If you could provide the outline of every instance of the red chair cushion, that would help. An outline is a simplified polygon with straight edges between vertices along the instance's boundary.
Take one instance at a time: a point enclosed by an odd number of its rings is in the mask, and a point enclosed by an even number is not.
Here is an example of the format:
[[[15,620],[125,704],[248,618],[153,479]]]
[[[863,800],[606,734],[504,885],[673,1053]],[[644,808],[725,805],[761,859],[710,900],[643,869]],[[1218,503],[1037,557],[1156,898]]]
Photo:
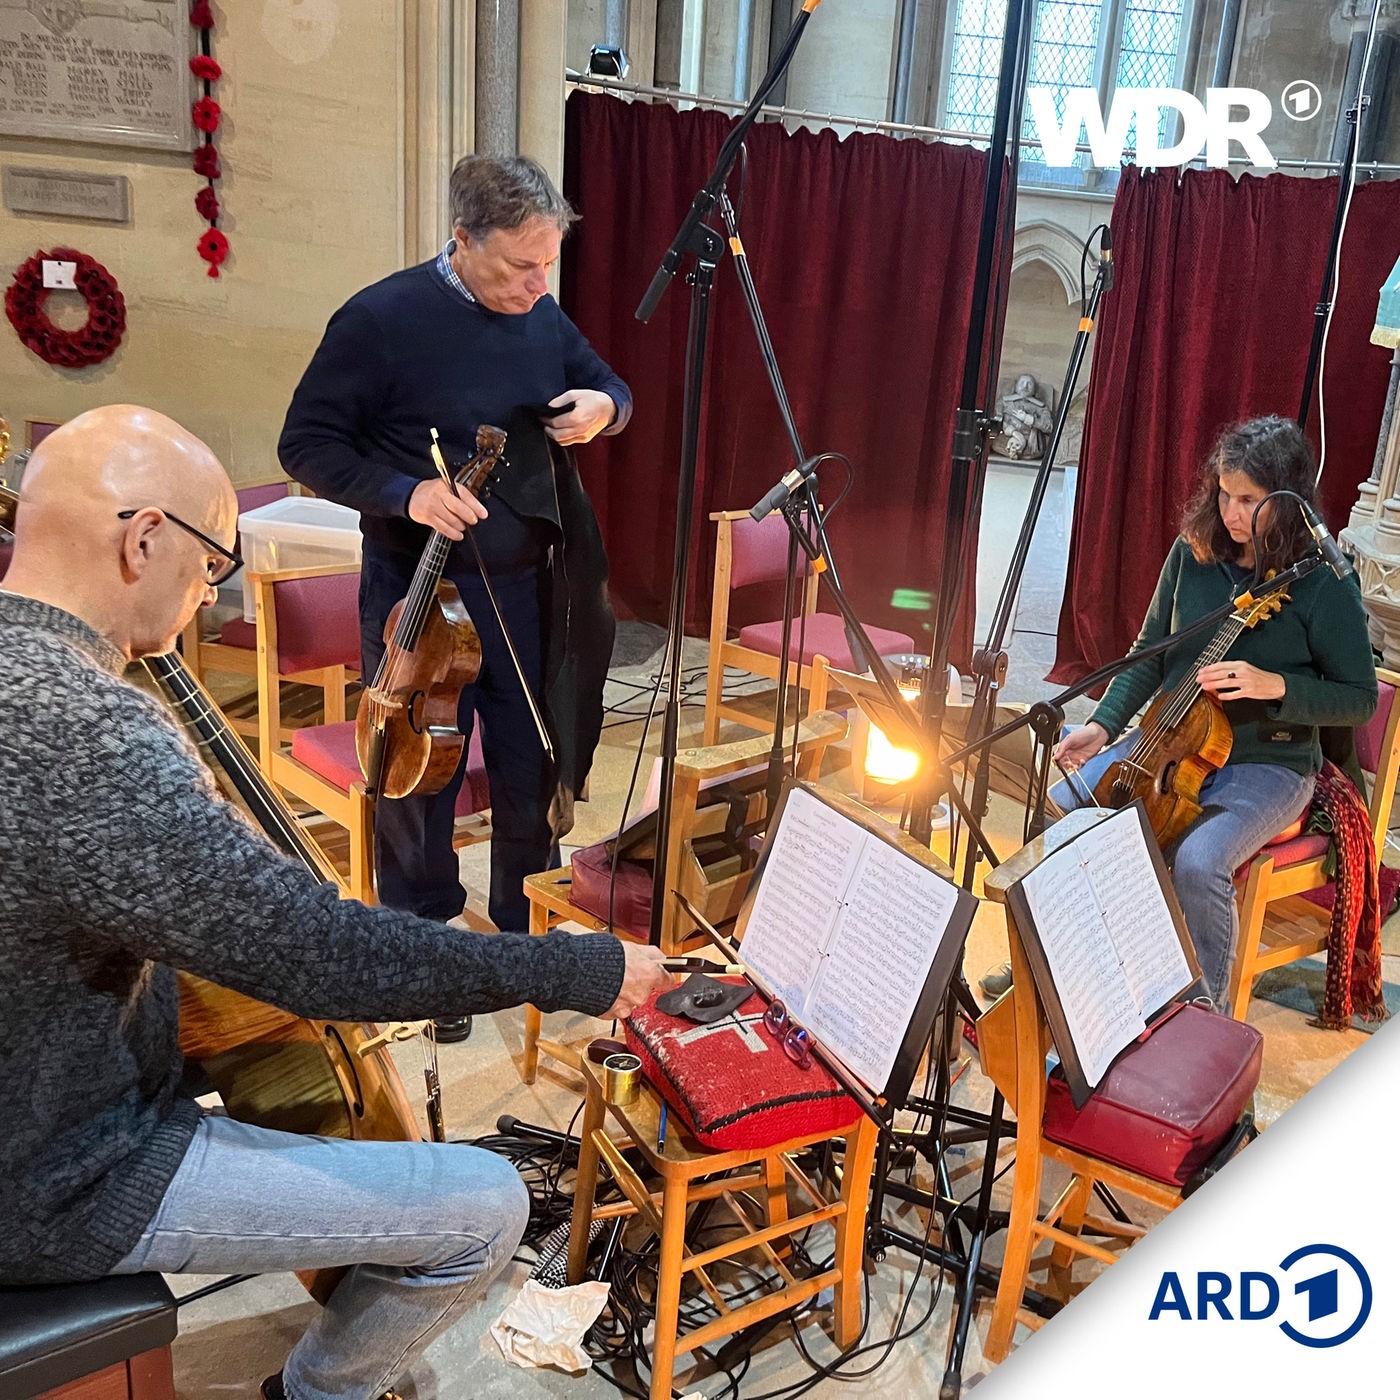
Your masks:
[[[1120,1055],[1083,1109],[1075,1110],[1068,1085],[1058,1068],[1049,1076],[1043,1128],[1045,1137],[1063,1146],[1116,1164],[1166,1184],[1181,1185],[1215,1153],[1238,1121],[1258,1083],[1262,1062],[1262,1035],[1254,1027],[1189,1004],[1163,1022],[1145,1042],[1136,1043]]]
[[[1392,706],[1395,702],[1396,689],[1385,681],[1378,681],[1378,705],[1370,720],[1355,731],[1357,757],[1361,767],[1368,773],[1377,773],[1382,757],[1381,749]]]
[[[255,652],[257,646],[256,625],[239,617],[226,622],[219,633],[220,644],[244,648]]]
[[[611,900],[612,928],[644,940],[649,936],[653,875],[651,863],[622,858],[618,862],[616,887]],[[575,851],[571,857],[570,903],[605,922],[609,921],[610,911],[609,887],[612,871],[612,861],[605,842]]]
[[[272,590],[277,619],[277,658],[280,673],[285,675],[339,664],[358,669],[361,657],[360,621],[358,600],[360,579],[357,571],[276,582]]]
[[[761,1023],[765,1002],[756,991],[734,1013],[713,1025],[702,1025],[658,1011],[652,999],[626,1019],[625,1033],[628,1044],[642,1060],[643,1072],[691,1134],[703,1145],[718,1151],[763,1149],[817,1133],[841,1134],[860,1116],[861,1108],[819,1062],[800,1070]]]
[[[336,724],[307,726],[291,731],[291,756],[313,772],[345,791],[363,778],[356,749],[354,721]],[[480,729],[478,725],[473,731],[469,747],[467,769],[454,810],[456,816],[466,816],[490,810],[489,788],[480,743]]]
[[[825,656],[837,669],[852,669],[853,660],[846,640],[842,618],[837,614],[816,613],[806,618],[804,636],[802,619],[794,620],[789,650],[789,659],[798,659],[801,640],[801,664],[809,666],[817,655]],[[776,657],[780,654],[782,623],[777,621],[750,625],[740,630],[737,641],[740,646]],[[867,632],[877,652],[882,655],[914,651],[914,641],[910,636],[887,629],[868,628]]]

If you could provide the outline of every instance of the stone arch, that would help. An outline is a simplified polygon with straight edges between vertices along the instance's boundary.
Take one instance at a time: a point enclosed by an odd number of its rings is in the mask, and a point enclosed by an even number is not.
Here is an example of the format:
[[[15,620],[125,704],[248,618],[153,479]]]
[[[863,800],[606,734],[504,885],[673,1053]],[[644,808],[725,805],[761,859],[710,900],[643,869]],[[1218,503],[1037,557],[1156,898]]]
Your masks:
[[[1068,303],[1078,302],[1080,294],[1080,263],[1082,241],[1060,225],[1046,221],[1037,221],[1018,228],[1016,232],[1012,268],[1013,272],[1037,261],[1042,261],[1054,271],[1063,286]]]

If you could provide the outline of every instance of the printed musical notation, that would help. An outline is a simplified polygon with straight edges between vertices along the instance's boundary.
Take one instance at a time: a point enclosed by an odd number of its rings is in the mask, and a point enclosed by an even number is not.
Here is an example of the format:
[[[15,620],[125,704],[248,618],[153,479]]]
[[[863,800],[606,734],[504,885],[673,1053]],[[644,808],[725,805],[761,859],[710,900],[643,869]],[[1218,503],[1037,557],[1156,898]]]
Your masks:
[[[1042,999],[1058,1005],[1071,1045],[1056,1044],[1067,1066],[1074,1062],[1088,1088],[1098,1084],[1116,1056],[1147,1029],[1148,1019],[1190,984],[1195,974],[1188,960],[1137,807],[1127,807],[1049,855],[1019,883],[1030,918],[1022,933],[1030,956],[1037,944],[1049,974],[1050,989],[1042,988]]]
[[[887,1084],[906,1032],[958,907],[959,891],[951,881],[799,787],[789,794],[751,906],[742,942],[745,962],[822,1044],[865,1083],[879,1089]]]

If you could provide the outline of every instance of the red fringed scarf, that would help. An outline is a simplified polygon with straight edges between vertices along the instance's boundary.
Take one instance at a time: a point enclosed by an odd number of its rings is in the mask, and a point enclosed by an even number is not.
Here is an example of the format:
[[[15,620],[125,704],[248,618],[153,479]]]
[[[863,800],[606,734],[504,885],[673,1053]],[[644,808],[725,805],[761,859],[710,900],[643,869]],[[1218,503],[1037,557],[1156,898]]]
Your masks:
[[[1331,762],[1325,762],[1317,780],[1312,804],[1329,821],[1336,857],[1335,883],[1336,889],[1328,938],[1324,1002],[1317,1024],[1328,1029],[1350,1029],[1353,1013],[1367,1020],[1384,1020],[1387,1015],[1382,988],[1378,862],[1366,804],[1350,779]]]

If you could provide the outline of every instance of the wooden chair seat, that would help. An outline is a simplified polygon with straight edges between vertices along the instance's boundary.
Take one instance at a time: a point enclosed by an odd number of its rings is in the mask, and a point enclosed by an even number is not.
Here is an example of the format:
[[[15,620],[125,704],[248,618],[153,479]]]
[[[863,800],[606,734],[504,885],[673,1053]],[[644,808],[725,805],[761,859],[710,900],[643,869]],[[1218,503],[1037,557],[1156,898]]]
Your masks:
[[[773,717],[726,703],[723,696],[724,672],[726,665],[776,680],[781,672],[781,621],[756,622],[741,629],[736,640],[728,639],[731,594],[750,585],[778,582],[786,578],[789,533],[782,516],[775,513],[756,523],[745,510],[712,513],[717,530],[703,740],[707,746],[718,742],[720,720],[727,719],[771,734]],[[829,666],[852,669],[852,660],[840,616],[817,612],[818,571],[807,565],[800,617],[795,620],[789,648],[788,679],[798,692],[807,691],[810,712],[826,708]],[[888,629],[868,629],[873,643],[882,655],[914,651],[915,645],[911,636]]]
[[[1265,971],[1326,951],[1330,925],[1329,911],[1299,895],[1326,888],[1331,881],[1326,869],[1329,839],[1321,834],[1301,832],[1306,813],[1278,835],[1236,874],[1240,932],[1231,975],[1230,1010],[1235,1020],[1246,1020],[1254,982]],[[1368,804],[1372,836],[1378,856],[1383,852],[1400,766],[1400,674],[1378,667],[1379,700],[1375,716],[1357,731],[1357,755],[1371,785]]]
[[[671,1114],[665,1149],[657,1150],[660,1098],[645,1081],[638,1101],[624,1107],[604,1103],[600,1068],[583,1058],[585,1101],[568,1262],[570,1284],[584,1280],[591,1222],[637,1215],[659,1238],[650,1400],[670,1400],[676,1358],[809,1300],[828,1287],[834,1291],[834,1340],[845,1350],[860,1336],[863,1237],[877,1131],[864,1114],[843,1134],[820,1133],[763,1149],[714,1152],[693,1141]],[[754,1250],[782,1282],[776,1289],[738,1307],[730,1305],[710,1275],[714,1265]],[[789,1266],[785,1241],[813,1227],[829,1224],[835,1229],[834,1263],[819,1273],[799,1278]],[[726,1205],[738,1227],[735,1235],[705,1249],[689,1250],[684,1239],[690,1208],[698,1203],[719,1200]],[[817,1184],[793,1159],[803,1148],[832,1141],[845,1141],[839,1191]],[[702,1288],[720,1315],[701,1326],[681,1334],[678,1315],[683,1283],[687,1276]],[[626,1199],[619,1204],[595,1204],[599,1167],[604,1162]],[[762,1200],[761,1220],[739,1197],[743,1192]],[[799,1213],[791,1213],[789,1184],[804,1201]],[[631,1148],[642,1164],[640,1171],[623,1155]],[[605,1129],[609,1117],[622,1136],[614,1139]],[[650,1189],[642,1175],[660,1180],[659,1190]]]

